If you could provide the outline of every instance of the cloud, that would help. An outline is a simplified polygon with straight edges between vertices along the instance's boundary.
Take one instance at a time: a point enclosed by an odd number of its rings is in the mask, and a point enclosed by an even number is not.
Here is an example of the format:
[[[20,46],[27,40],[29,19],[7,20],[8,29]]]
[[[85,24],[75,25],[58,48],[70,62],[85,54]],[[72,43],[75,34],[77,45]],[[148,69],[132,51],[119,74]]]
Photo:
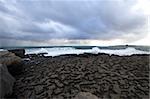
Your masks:
[[[81,36],[80,37],[77,33],[81,32],[72,27],[68,25],[63,24],[58,22],[52,21],[54,20],[49,20],[49,21],[42,23],[37,23],[38,27],[40,27],[43,31],[47,31],[49,33],[47,35],[52,38],[65,38],[63,39],[67,38],[74,39],[74,38],[79,39]],[[84,35],[83,36],[87,36],[85,35]]]
[[[137,7],[138,0],[81,0],[72,1],[66,0],[42,0],[44,1],[36,0],[0,0],[0,38],[4,38],[8,40],[10,39],[22,40],[41,41],[45,41],[53,39],[79,40],[106,40],[121,39],[127,42],[131,42],[136,41],[143,38],[148,32],[147,28],[148,28],[147,22],[148,16],[143,12],[139,6]],[[133,40],[129,35],[135,38]]]

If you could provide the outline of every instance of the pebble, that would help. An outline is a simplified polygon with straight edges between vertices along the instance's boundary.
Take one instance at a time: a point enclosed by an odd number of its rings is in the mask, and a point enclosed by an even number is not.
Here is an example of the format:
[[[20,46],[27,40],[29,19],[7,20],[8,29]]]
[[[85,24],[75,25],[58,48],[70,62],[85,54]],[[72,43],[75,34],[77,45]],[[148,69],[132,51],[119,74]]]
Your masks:
[[[40,86],[35,86],[35,90],[37,95],[43,92],[44,91],[43,86],[39,85]]]

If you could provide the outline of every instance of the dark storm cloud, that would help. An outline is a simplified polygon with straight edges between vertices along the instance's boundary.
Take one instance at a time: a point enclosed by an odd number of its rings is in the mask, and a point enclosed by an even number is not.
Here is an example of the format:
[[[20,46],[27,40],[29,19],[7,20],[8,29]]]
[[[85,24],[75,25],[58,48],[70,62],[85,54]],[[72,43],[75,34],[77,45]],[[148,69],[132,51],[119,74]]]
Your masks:
[[[4,37],[9,38],[10,37],[14,39],[33,40],[38,40],[61,39],[73,39],[77,40],[82,39],[99,39],[106,40],[118,38],[122,38],[126,34],[142,35],[147,32],[146,22],[147,18],[142,12],[135,11],[132,7],[136,4],[136,0],[11,0],[13,1],[7,0],[0,0],[0,38]]]

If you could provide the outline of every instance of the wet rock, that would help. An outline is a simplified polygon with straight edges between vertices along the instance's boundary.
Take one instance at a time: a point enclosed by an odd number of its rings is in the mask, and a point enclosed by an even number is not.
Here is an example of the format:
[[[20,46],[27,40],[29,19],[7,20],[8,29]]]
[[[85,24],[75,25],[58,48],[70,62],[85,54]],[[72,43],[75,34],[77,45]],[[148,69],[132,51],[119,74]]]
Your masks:
[[[23,64],[20,57],[17,56],[13,53],[6,51],[0,51],[0,64],[3,64],[7,66],[8,70],[10,73],[10,74],[14,76],[20,74],[20,73],[22,70],[22,64]]]
[[[88,92],[82,92],[78,93],[75,97],[75,98],[72,99],[98,99],[98,97]]]
[[[37,93],[39,93],[38,95],[34,95],[39,98],[44,98],[53,99],[54,97],[61,96],[65,99],[70,99],[78,96],[75,96],[80,92],[88,92],[92,93],[98,97],[109,99],[118,99],[122,98],[131,99],[143,99],[148,99],[149,87],[149,82],[148,84],[149,76],[149,57],[147,56],[112,56],[100,54],[101,55],[86,55],[82,57],[75,55],[77,56],[62,56],[42,58],[43,57],[37,57],[30,60],[32,61],[26,61],[26,63],[24,67],[26,71],[22,72],[25,74],[18,76],[17,83],[14,87],[15,92],[17,96],[22,95],[26,95],[25,90],[29,89],[27,90],[35,91],[35,86],[40,86],[41,83],[43,88],[37,88]],[[22,79],[22,76],[25,80],[25,81],[20,79]],[[43,91],[39,92],[38,91],[39,89]],[[28,80],[32,82],[29,84]],[[133,77],[130,73],[134,74]],[[36,62],[40,62],[37,65]],[[35,69],[32,72],[31,69]],[[31,90],[30,87],[34,87]],[[31,78],[33,75],[34,79]],[[31,94],[29,93],[28,97]],[[85,99],[89,99],[90,98],[85,98]],[[33,61],[35,62],[30,62]]]
[[[30,81],[35,77],[33,76],[29,76],[31,77],[27,77],[26,80],[30,80]]]
[[[54,90],[54,94],[57,95],[61,93],[62,93],[62,88],[57,88]]]
[[[6,51],[0,51],[0,64],[3,64],[7,66],[11,65],[15,65],[21,62],[21,58],[10,52]]]
[[[63,83],[62,84],[59,80],[55,80],[55,84],[59,87],[63,87],[64,86]]]
[[[8,51],[13,53],[17,56],[21,57],[22,59],[25,55],[25,49],[10,49],[12,50],[8,50]]]
[[[52,99],[66,99],[62,96],[57,96]]]
[[[56,88],[57,87],[53,84],[47,87],[49,88],[47,89],[52,90]]]
[[[42,85],[38,85],[40,86],[35,86],[35,90],[37,95],[43,92],[44,90]]]
[[[4,96],[12,93],[12,88],[14,84],[15,80],[14,77],[12,77],[8,71],[7,66],[5,65],[0,64],[0,98],[4,98]]]
[[[118,84],[114,84],[113,86],[113,90],[117,93],[120,94],[121,92],[121,90]]]
[[[53,75],[51,75],[50,78],[57,78],[59,76],[55,74]]]

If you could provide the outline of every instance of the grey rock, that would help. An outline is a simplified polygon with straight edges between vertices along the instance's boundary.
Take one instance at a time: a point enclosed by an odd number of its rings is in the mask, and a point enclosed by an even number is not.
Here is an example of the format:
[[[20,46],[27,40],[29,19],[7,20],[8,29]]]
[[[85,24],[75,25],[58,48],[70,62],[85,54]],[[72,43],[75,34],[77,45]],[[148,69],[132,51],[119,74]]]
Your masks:
[[[20,63],[21,62],[21,58],[10,52],[6,51],[0,51],[0,64],[3,64],[7,66],[9,65],[13,65],[14,63],[14,65]]]
[[[44,91],[43,86],[40,85],[35,87],[36,94],[39,94],[43,92]]]
[[[12,49],[7,51],[14,53],[15,55],[23,58],[25,55],[25,49]]]
[[[57,78],[59,76],[55,74],[53,75],[51,75],[50,78]]]
[[[65,98],[61,96],[57,96],[57,97],[52,98],[54,99],[65,99]]]
[[[62,91],[62,89],[61,88],[57,88],[54,90],[54,94],[57,95],[61,93]]]
[[[75,98],[72,99],[98,99],[98,97],[88,92],[82,92],[78,93],[75,97]]]
[[[20,57],[17,56],[13,53],[6,51],[0,51],[0,64],[3,64],[7,66],[8,70],[10,73],[11,74],[14,76],[15,75],[20,73],[22,69],[22,65],[21,61],[22,61]]]
[[[3,98],[4,96],[12,93],[12,88],[14,84],[15,81],[14,77],[12,77],[8,71],[7,66],[5,65],[0,64],[0,98]]]
[[[63,87],[65,85],[62,83],[58,81],[60,80],[55,80],[55,84],[59,87]]]
[[[57,87],[53,84],[50,86],[48,86],[48,89],[51,90],[55,89]]]

